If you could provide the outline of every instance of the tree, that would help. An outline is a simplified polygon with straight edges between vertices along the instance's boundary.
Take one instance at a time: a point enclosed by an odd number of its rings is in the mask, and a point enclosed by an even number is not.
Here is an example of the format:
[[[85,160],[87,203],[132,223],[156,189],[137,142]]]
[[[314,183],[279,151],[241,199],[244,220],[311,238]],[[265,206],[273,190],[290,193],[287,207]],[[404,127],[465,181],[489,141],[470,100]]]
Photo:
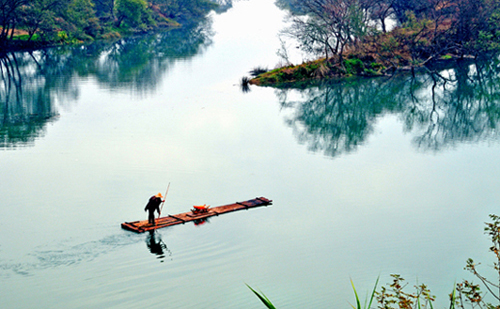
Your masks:
[[[463,48],[463,53],[474,54],[479,53],[485,50],[489,50],[494,45],[498,45],[500,39],[499,34],[498,18],[500,15],[500,2],[496,0],[483,0],[479,1],[469,0],[453,0],[454,13],[452,26],[453,30],[453,39],[456,44]]]
[[[322,54],[327,59],[334,55],[338,56],[339,62],[342,62],[342,56],[345,49],[349,44],[356,45],[369,33],[373,30],[373,26],[370,22],[369,15],[369,1],[361,0],[296,0],[293,4],[298,13],[290,12],[288,17],[291,21],[291,27],[284,31],[284,33],[298,40],[301,47],[304,51],[318,55]]]
[[[114,19],[115,0],[93,0],[95,5],[96,16],[97,16],[104,19]]]
[[[407,21],[407,12],[413,12],[416,17],[421,17],[428,11],[430,4],[431,0],[393,0],[391,5],[394,11],[397,20],[401,24]]]
[[[90,0],[72,0],[68,7],[66,20],[71,26],[72,32],[76,33],[79,37],[89,35],[93,37],[97,36],[97,33],[100,27],[96,19],[94,8],[94,3]]]
[[[161,13],[167,17],[172,18],[177,20],[183,24],[189,24],[201,18],[207,14],[211,10],[220,7],[217,3],[213,1],[207,0],[155,0],[150,2],[151,4],[158,7]],[[221,1],[223,0],[219,0],[216,2],[221,2],[223,4],[232,4],[232,2],[228,0]]]
[[[385,33],[387,32],[387,28],[386,21],[388,18],[395,17],[395,11],[394,13],[393,2],[396,0],[375,0],[369,8],[370,12],[371,19],[380,22],[381,30]]]
[[[147,14],[147,2],[144,0],[116,0],[116,19],[117,17],[116,26],[120,27],[123,21],[124,21],[131,26],[138,26],[141,22],[142,17]]]
[[[29,36],[29,40],[31,40],[34,34],[38,32],[47,39],[50,40],[52,35],[55,33],[57,28],[56,23],[56,19],[57,13],[60,13],[67,6],[67,1],[49,0],[34,0],[21,7],[19,17],[20,25],[24,27],[28,32]]]
[[[19,9],[29,1],[25,0],[0,0],[0,28],[1,26],[0,35],[0,43],[5,42],[7,39],[10,31],[11,37],[13,34],[16,26]]]

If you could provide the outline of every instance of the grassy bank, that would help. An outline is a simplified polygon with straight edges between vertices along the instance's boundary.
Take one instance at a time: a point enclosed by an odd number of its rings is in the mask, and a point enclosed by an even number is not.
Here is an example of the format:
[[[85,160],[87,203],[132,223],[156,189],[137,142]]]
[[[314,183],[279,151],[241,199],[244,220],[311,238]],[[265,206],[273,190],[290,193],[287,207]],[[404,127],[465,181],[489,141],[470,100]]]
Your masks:
[[[324,58],[309,62],[303,63],[299,65],[292,65],[267,71],[259,74],[249,80],[249,84],[264,86],[269,85],[278,85],[286,83],[292,83],[316,79],[332,78],[356,76],[366,76],[368,77],[383,76],[394,71],[394,67],[387,68],[384,64],[374,61],[366,60],[364,61],[358,58],[350,58],[344,59],[342,63],[338,63]]]

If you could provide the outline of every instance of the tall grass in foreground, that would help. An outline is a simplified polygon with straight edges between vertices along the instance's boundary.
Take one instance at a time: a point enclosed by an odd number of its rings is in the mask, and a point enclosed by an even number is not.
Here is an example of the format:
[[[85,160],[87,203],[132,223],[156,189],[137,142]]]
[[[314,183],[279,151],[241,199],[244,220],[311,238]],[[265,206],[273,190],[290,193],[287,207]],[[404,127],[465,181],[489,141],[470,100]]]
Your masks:
[[[380,292],[376,292],[379,281],[378,276],[370,296],[365,299],[363,306],[361,306],[361,301],[352,280],[351,283],[355,296],[356,306],[350,305],[354,309],[371,309],[374,299],[378,303],[377,308],[382,309],[434,309],[433,304],[435,297],[430,294],[430,290],[423,284],[414,286],[416,293],[409,293],[402,290],[408,285],[403,283],[404,279],[399,275],[393,274],[393,283],[389,285],[389,289],[382,286]],[[465,309],[465,305],[469,305],[473,309],[500,309],[500,306],[495,306],[486,303],[482,300],[481,293],[478,286],[466,281],[464,283],[454,284],[452,292],[449,294],[450,304],[449,309]],[[268,309],[277,309],[262,292],[257,292],[247,284],[247,286],[262,302]]]
[[[423,284],[414,286],[416,293],[409,293],[403,290],[407,285],[404,280],[400,275],[392,274],[393,281],[386,289],[383,285],[378,293],[377,288],[379,281],[379,276],[370,295],[365,299],[363,307],[356,289],[352,280],[351,283],[355,296],[356,306],[350,305],[354,309],[371,309],[374,299],[378,304],[377,308],[384,309],[434,309],[432,302],[436,298],[430,294],[430,290]],[[464,308],[462,299],[456,295],[457,290],[454,285],[453,292],[449,294],[450,300],[450,305],[449,309]],[[259,293],[247,284],[247,286],[261,301],[268,309],[277,309],[262,292]],[[492,307],[486,306],[487,309],[498,309],[499,307]],[[464,295],[473,296],[466,291]],[[458,290],[459,294],[465,292]],[[478,308],[483,308],[480,304]],[[473,304],[471,307],[476,308]],[[470,298],[466,296],[467,300]]]
[[[247,284],[246,284],[249,289],[258,297],[267,308],[272,309],[276,309],[276,308],[271,302],[262,292],[260,293],[256,291],[251,287]]]
[[[490,219],[493,221],[485,225],[484,232],[489,235],[492,245],[488,250],[494,254],[496,259],[493,265],[493,269],[497,272],[497,277],[495,282],[481,275],[478,268],[479,264],[468,258],[465,270],[467,270],[480,280],[483,286],[485,287],[489,297],[498,302],[497,304],[491,304],[484,299],[485,294],[481,289],[480,284],[474,284],[472,281],[464,280],[460,283],[454,283],[452,292],[448,295],[450,302],[449,309],[463,309],[467,308],[476,309],[500,309],[500,216],[490,214]],[[425,284],[415,285],[415,292],[409,292],[405,289],[408,284],[404,282],[404,278],[397,274],[392,274],[393,281],[387,286],[381,286],[378,292],[377,288],[379,277],[376,281],[370,297],[365,299],[363,307],[352,279],[351,283],[355,296],[356,306],[350,305],[354,309],[370,309],[374,300],[377,302],[377,308],[382,309],[433,309],[433,302],[435,298]],[[247,285],[264,304],[269,308],[275,309],[275,307],[265,295],[257,292]]]
[[[363,307],[361,307],[361,303],[357,292],[353,282],[351,278],[351,283],[355,296],[356,303],[356,307],[355,308],[352,304],[351,306],[355,309],[367,309],[371,308],[372,302],[374,298],[376,293],[376,289],[379,281],[379,277],[377,277],[372,293],[369,299],[369,302],[367,303],[368,298],[366,299]]]

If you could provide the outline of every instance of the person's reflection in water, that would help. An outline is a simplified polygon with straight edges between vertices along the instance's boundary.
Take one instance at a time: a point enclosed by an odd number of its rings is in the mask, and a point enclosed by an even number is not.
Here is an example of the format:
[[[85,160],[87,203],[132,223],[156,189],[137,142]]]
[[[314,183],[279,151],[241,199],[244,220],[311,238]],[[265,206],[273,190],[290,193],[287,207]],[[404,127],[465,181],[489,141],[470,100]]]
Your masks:
[[[165,243],[162,240],[160,234],[155,232],[155,230],[150,230],[147,238],[146,241],[147,246],[151,253],[152,254],[157,255],[157,258],[162,260],[161,261],[162,263],[165,257],[165,253],[166,251],[171,258],[172,254]]]

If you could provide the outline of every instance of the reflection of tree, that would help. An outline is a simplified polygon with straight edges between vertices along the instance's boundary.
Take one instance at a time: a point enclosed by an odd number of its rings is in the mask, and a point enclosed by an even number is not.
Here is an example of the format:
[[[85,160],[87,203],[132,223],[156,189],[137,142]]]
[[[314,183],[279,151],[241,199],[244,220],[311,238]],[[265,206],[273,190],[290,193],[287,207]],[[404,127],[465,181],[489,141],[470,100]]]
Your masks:
[[[420,94],[421,107],[419,112],[424,115],[420,117],[411,117],[412,121],[406,121],[408,129],[416,127],[418,134],[414,141],[419,148],[437,150],[455,145],[459,143],[478,142],[490,139],[498,139],[499,135],[497,128],[500,122],[500,91],[498,87],[500,83],[500,76],[496,62],[480,62],[474,65],[466,63],[460,63],[451,69],[441,71],[439,74],[426,74],[425,88]]]
[[[391,78],[367,79],[357,79],[340,82],[326,82],[312,86],[296,85],[291,87],[298,87],[302,99],[291,103],[287,98],[289,89],[279,90],[279,96],[282,106],[293,109],[294,113],[286,121],[293,128],[299,142],[307,145],[311,151],[321,151],[330,156],[352,151],[362,144],[371,133],[377,118],[387,113],[399,114],[404,123],[405,131],[415,133],[414,143],[418,148],[439,150],[462,142],[475,142],[487,139],[498,138],[498,126],[500,119],[500,73],[495,63],[479,63],[474,65],[459,63],[452,68],[415,76],[407,75],[399,75]]]
[[[32,144],[35,139],[43,134],[46,123],[57,115],[56,103],[60,105],[78,98],[79,93],[77,78],[84,77],[94,77],[104,88],[115,89],[132,89],[136,92],[148,92],[153,91],[177,59],[187,59],[201,52],[211,41],[211,25],[209,19],[205,19],[191,26],[145,37],[131,37],[115,42],[96,42],[91,45],[75,47],[62,47],[29,52],[8,53],[0,56],[0,148]]]
[[[44,81],[41,77],[31,72],[37,69],[33,54],[27,53],[13,53],[0,58],[0,72],[2,79],[2,83],[0,86],[0,148],[8,147],[12,147],[17,144],[24,145],[32,143],[34,139],[42,134],[45,123],[53,118],[56,114],[50,93],[47,88],[41,87]]]
[[[304,13],[303,8],[300,4],[300,2],[293,0],[275,0],[275,5],[282,10],[287,10],[295,14],[302,14]]]
[[[187,28],[177,29],[167,32],[160,33],[153,36],[130,38],[126,40],[122,40],[110,46],[105,47],[103,52],[107,55],[102,62],[94,61],[95,73],[100,83],[108,85],[111,88],[118,88],[133,89],[137,91],[153,91],[161,81],[162,77],[176,60],[183,59],[187,59],[201,52],[205,47],[211,43],[210,38],[212,34],[210,30],[211,25],[209,19],[205,19],[203,23],[199,23],[195,26]],[[98,54],[102,55],[103,51]]]
[[[380,79],[358,80],[339,82],[328,82],[312,88],[306,88],[300,92],[305,101],[292,103],[291,104],[282,99],[282,104],[295,107],[295,114],[286,122],[293,128],[300,143],[306,143],[311,151],[323,151],[326,155],[333,156],[354,150],[364,142],[373,129],[374,124],[378,116],[384,112],[395,109],[397,105],[396,101],[388,100],[398,83]]]
[[[218,4],[218,6],[216,10],[215,10],[218,14],[227,12],[227,11],[233,7],[233,0],[211,0],[214,2]]]

